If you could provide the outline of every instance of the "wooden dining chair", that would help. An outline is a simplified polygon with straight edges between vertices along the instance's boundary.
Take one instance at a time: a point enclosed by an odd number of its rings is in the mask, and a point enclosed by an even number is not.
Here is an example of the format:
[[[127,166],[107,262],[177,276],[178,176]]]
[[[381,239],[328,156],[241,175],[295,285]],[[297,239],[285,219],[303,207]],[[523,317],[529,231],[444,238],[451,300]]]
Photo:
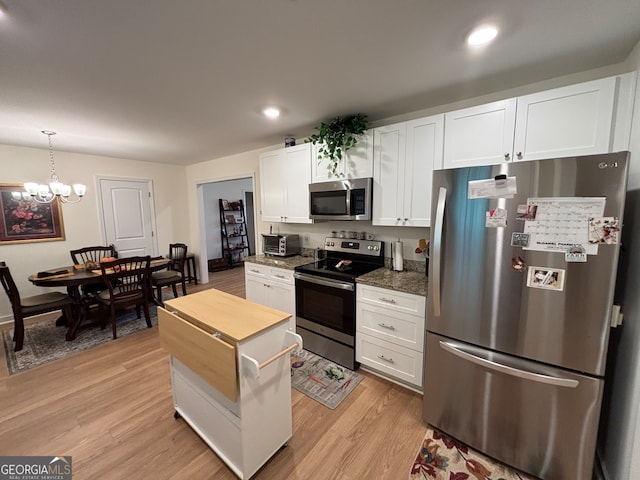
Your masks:
[[[151,278],[152,287],[156,289],[156,299],[157,303],[163,306],[162,293],[162,287],[171,286],[175,298],[178,298],[177,285],[181,284],[182,291],[183,295],[187,295],[186,286],[185,267],[185,263],[187,255],[187,245],[183,243],[175,243],[169,245],[169,258],[168,269],[152,273]]]
[[[150,256],[137,256],[118,259],[114,261],[101,263],[101,270],[104,281],[108,288],[95,296],[100,308],[101,329],[106,327],[106,315],[105,308],[109,309],[114,340],[117,338],[116,329],[117,311],[125,307],[132,306],[136,307],[137,318],[141,318],[141,307],[144,311],[145,318],[148,328],[152,327],[149,310],[150,290]]]
[[[74,250],[70,250],[70,254],[74,265],[85,265],[89,263],[95,264],[95,269],[100,269],[99,264],[104,258],[111,259],[117,258],[118,256],[115,246],[112,244],[108,246],[96,246],[86,247]],[[107,286],[103,283],[83,285],[82,288],[83,301],[90,304],[95,303],[92,297],[99,292],[107,289]]]
[[[72,322],[74,301],[69,295],[59,292],[52,292],[26,297],[21,297],[8,267],[5,262],[0,262],[0,282],[9,298],[12,308],[14,319],[14,329],[13,340],[15,343],[14,351],[19,351],[23,348],[24,338],[24,318],[50,312],[59,311],[63,312],[68,322]]]

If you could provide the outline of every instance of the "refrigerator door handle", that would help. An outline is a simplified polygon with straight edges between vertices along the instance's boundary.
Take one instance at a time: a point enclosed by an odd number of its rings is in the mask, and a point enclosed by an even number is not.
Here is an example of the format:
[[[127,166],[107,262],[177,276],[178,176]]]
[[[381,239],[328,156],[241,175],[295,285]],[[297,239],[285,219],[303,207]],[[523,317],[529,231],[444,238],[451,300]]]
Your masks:
[[[440,346],[446,351],[463,359],[502,373],[527,380],[563,387],[574,388],[578,387],[579,381],[574,379],[558,377],[528,371],[495,362],[491,360],[479,357],[463,350],[458,346],[449,342],[440,341]]]
[[[432,254],[433,261],[432,266],[433,266],[432,273],[433,278],[429,278],[429,282],[433,285],[432,291],[430,293],[433,297],[433,316],[440,316],[441,304],[441,260],[442,240],[444,216],[444,212],[446,201],[447,188],[440,186],[438,197],[435,220],[434,231],[434,242]]]

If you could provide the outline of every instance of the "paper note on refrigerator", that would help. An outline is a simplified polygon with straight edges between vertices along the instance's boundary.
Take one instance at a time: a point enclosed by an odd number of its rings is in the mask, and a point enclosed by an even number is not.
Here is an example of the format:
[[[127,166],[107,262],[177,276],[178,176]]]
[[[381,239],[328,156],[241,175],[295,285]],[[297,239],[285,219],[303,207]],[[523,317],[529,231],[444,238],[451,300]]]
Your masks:
[[[567,252],[571,247],[581,246],[587,255],[596,255],[598,251],[598,245],[589,242],[589,218],[602,217],[607,199],[603,197],[542,197],[540,198],[528,198],[527,205],[537,206],[535,220],[525,220],[524,232],[530,235],[529,246],[523,249],[528,250]]]
[[[501,197],[506,198],[510,198],[517,193],[517,186],[516,177],[507,177],[503,178],[488,179],[468,181],[468,199],[493,198]]]

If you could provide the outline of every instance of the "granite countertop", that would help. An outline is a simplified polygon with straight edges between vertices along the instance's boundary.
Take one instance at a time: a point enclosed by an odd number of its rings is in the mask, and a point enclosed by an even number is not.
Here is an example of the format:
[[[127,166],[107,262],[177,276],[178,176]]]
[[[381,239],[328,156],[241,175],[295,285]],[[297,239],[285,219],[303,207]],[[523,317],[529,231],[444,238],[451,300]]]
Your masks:
[[[245,262],[252,263],[291,270],[300,265],[312,263],[315,261],[313,256],[296,255],[288,257],[271,256],[263,255],[248,256],[244,260]]]
[[[356,282],[361,284],[374,286],[427,297],[427,278],[423,272],[409,271],[398,272],[385,268],[380,268],[369,273],[357,277]]]
[[[366,274],[357,277],[356,282],[359,283],[423,296],[427,296],[427,278],[424,273],[424,270],[418,271],[409,271],[397,272],[383,267]],[[245,262],[280,268],[288,270],[293,270],[298,266],[311,263],[315,261],[313,256],[301,255],[296,255],[288,257],[283,257],[263,255],[250,256],[245,258]]]

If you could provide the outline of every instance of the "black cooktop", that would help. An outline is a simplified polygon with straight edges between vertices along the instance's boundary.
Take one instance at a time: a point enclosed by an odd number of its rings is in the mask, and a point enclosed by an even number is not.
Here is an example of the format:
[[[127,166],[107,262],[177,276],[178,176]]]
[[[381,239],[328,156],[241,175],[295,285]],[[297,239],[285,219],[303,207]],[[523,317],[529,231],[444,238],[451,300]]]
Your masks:
[[[296,272],[304,273],[329,278],[333,278],[347,280],[352,280],[359,276],[372,271],[380,267],[381,265],[348,260],[336,258],[329,258],[310,264],[302,265],[294,268]]]
[[[325,241],[325,251],[328,257],[314,263],[299,266],[294,269],[296,272],[353,282],[359,276],[384,266],[384,245],[382,241],[350,240],[329,237]]]

